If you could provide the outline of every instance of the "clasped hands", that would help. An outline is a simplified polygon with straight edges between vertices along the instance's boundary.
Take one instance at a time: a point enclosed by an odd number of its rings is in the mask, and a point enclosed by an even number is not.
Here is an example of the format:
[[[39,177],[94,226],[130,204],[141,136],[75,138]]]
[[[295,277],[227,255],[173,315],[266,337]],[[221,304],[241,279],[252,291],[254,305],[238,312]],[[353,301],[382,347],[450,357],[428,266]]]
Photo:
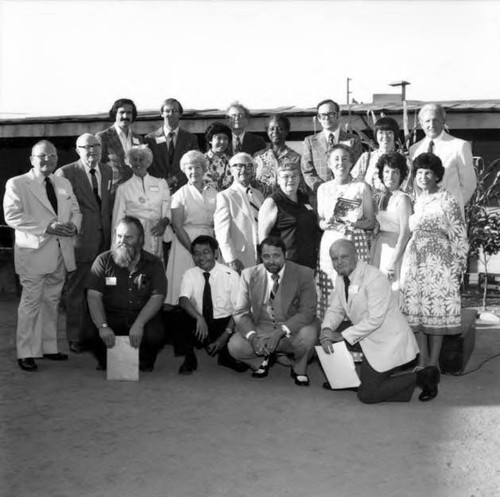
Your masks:
[[[251,336],[249,341],[255,353],[260,356],[268,356],[273,353],[276,349],[280,340],[286,335],[285,331],[283,329],[279,328],[269,335],[264,336],[260,336],[256,333]]]
[[[53,235],[60,236],[69,237],[74,236],[77,232],[77,228],[74,223],[70,222],[62,223],[58,221],[53,221],[46,227],[46,233]]]
[[[227,343],[230,337],[229,333],[223,332],[215,341],[206,346],[207,353],[211,356],[215,356]],[[208,326],[204,318],[201,314],[197,319],[196,322],[195,337],[202,343],[208,336]]]

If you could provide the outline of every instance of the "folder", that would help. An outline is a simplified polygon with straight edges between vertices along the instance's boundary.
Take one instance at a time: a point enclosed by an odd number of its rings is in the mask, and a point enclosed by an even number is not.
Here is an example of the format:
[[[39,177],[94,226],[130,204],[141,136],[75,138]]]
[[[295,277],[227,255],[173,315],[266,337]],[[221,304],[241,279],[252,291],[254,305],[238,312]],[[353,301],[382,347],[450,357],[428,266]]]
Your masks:
[[[351,354],[347,349],[346,344],[343,340],[342,342],[333,343],[334,353],[330,354],[326,354],[321,346],[316,346],[316,351],[322,367],[328,381],[332,389],[336,389],[353,388],[358,387],[361,383],[355,368],[355,364]]]
[[[129,336],[115,336],[115,346],[107,349],[107,380],[116,380],[137,381],[139,378],[139,348],[134,348],[130,345]]]

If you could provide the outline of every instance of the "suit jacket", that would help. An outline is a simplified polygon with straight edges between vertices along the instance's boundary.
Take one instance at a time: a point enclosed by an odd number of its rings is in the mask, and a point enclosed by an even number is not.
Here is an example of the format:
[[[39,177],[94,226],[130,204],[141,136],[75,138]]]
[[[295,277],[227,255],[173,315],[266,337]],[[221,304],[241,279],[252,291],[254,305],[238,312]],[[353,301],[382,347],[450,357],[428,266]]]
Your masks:
[[[464,205],[470,200],[477,186],[476,174],[474,169],[472,152],[469,143],[461,139],[454,137],[443,131],[439,137],[433,140],[434,142],[433,153],[440,158],[445,169],[445,173],[440,185],[444,188],[456,199],[460,206],[463,216],[464,210]],[[430,139],[427,137],[410,147],[410,156],[412,160],[419,155],[428,151]],[[419,193],[416,187],[417,194]]]
[[[329,148],[325,134],[322,130],[321,132],[305,138],[303,148],[301,167],[304,178],[306,183],[315,194],[318,188],[321,183],[331,180],[333,176],[327,164],[327,154]],[[361,140],[355,135],[340,130],[339,139],[339,143],[347,145],[352,149],[353,155],[353,165],[356,163],[362,152]]]
[[[112,181],[112,170],[108,165],[102,164],[98,165],[101,176],[101,185],[100,192],[101,204],[100,207],[95,197],[83,163],[79,161],[62,166],[54,175],[64,177],[70,181],[79,205],[82,216],[82,223],[81,228],[76,238],[75,249],[76,262],[92,262],[99,253],[109,249],[111,240],[111,220],[113,205],[113,197],[111,193]],[[101,231],[101,237],[96,236],[96,230]]]
[[[63,223],[70,221],[74,223],[79,231],[81,224],[81,215],[78,204],[70,183],[67,179],[51,175],[50,178],[53,184],[58,204],[57,215],[47,197],[44,184],[39,183],[32,168],[28,173],[12,178],[7,181],[4,199],[4,209],[5,221],[10,227],[15,229],[15,243],[14,248],[16,273],[21,274],[47,274],[56,270],[59,253],[61,254],[67,270],[71,271],[76,268],[74,253],[74,237],[63,237],[47,234],[46,230],[49,224],[56,220]]]
[[[328,331],[323,329],[328,328],[335,330],[342,322],[346,316],[353,325],[342,332],[344,339],[351,344],[359,343],[370,365],[378,372],[384,372],[407,363],[415,358],[418,352],[418,348],[414,334],[410,328],[406,319],[399,309],[397,300],[385,275],[376,268],[358,260],[356,268],[350,275],[349,298],[346,304],[344,281],[342,277],[337,276],[331,303],[324,317],[320,339],[328,335]]]
[[[257,260],[256,247],[258,243],[257,223],[249,203],[247,195],[243,188],[234,182],[230,187],[217,194],[216,203],[216,209],[214,215],[215,235],[219,245],[224,261],[228,263],[238,259],[242,262],[245,268],[255,265]],[[260,207],[264,200],[262,193],[256,189],[252,188],[254,204]]]
[[[180,128],[178,134],[174,150],[174,155],[172,163],[169,162],[167,142],[164,133],[163,126],[145,136],[145,143],[151,148],[154,157],[153,162],[147,172],[152,176],[166,179],[167,183],[174,175],[178,181],[173,189],[171,187],[172,193],[188,182],[187,178],[180,168],[180,160],[185,153],[191,150],[199,150],[198,141],[196,136]]]
[[[108,164],[110,154],[115,154],[117,157],[117,164],[119,171],[119,178],[115,178],[113,186],[113,193],[117,186],[130,178],[133,174],[131,169],[125,162],[125,153],[116,129],[114,125],[102,131],[95,134],[101,140],[101,163]],[[132,145],[138,145],[143,143],[142,137],[132,131]]]
[[[313,270],[286,260],[283,276],[280,284],[282,312],[285,317],[285,323],[280,323],[287,326],[292,335],[297,333],[301,328],[314,322],[316,317],[316,311],[317,297]],[[262,307],[266,305],[265,300],[267,293],[267,271],[262,263],[258,265],[243,270],[241,275],[234,318],[239,332],[244,336],[250,331],[255,331],[259,327],[256,319],[260,314]]]
[[[264,139],[257,135],[247,132],[245,132],[242,143],[242,152],[246,152],[252,156],[256,153],[266,148],[266,143]],[[231,158],[234,154],[232,143],[232,138],[228,144],[228,148],[226,152]]]

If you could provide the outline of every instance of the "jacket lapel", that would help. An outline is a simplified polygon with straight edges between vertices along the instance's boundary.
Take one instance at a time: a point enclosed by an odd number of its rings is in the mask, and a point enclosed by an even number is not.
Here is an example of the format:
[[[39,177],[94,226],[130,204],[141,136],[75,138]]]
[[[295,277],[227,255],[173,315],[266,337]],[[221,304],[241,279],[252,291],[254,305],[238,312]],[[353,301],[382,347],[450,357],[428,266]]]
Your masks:
[[[82,191],[85,195],[92,206],[97,210],[99,210],[92,188],[85,171],[85,166],[78,160],[77,166],[77,170],[76,172],[78,176],[78,182],[82,187]],[[101,173],[101,179],[102,177],[102,171]]]
[[[27,181],[27,185],[33,196],[39,200],[51,213],[56,214],[47,196],[46,190],[44,186],[44,183],[40,184],[35,176],[31,170],[29,176],[29,180]],[[56,191],[55,183],[54,188]]]

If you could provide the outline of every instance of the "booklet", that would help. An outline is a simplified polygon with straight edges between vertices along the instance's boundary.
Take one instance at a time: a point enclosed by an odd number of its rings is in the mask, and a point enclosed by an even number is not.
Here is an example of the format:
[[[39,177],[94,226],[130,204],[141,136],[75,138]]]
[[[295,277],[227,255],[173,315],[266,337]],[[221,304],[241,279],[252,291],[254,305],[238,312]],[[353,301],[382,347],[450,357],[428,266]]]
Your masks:
[[[328,381],[332,389],[341,389],[358,387],[361,383],[357,374],[354,361],[351,354],[347,349],[346,344],[343,340],[342,342],[333,343],[334,353],[330,354],[326,354],[321,346],[316,346],[315,348],[322,367]]]
[[[339,221],[353,223],[357,221],[359,214],[359,208],[361,204],[361,199],[348,199],[341,197],[337,201],[334,208],[333,218]]]
[[[115,346],[113,348],[107,349],[107,380],[120,380],[137,381],[139,378],[139,349],[131,346],[128,336],[116,336]]]

